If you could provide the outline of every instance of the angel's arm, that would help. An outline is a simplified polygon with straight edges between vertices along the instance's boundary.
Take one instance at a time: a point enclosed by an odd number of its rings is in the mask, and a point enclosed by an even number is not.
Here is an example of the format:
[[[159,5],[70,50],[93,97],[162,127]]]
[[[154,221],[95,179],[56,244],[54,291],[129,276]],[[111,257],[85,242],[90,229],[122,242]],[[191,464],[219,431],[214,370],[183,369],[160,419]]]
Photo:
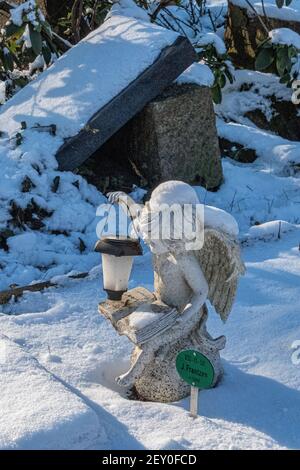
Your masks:
[[[193,293],[189,303],[187,304],[182,313],[183,315],[192,316],[198,312],[199,312],[206,300],[208,295],[209,288],[199,263],[199,261],[192,252],[190,254],[186,253],[177,257],[177,262],[184,276],[186,282],[189,286]]]
[[[110,203],[114,204],[116,203],[120,205],[125,212],[126,214],[130,215],[133,220],[137,219],[144,205],[138,204],[129,196],[124,192],[120,191],[117,192],[111,192],[107,194],[108,199]]]

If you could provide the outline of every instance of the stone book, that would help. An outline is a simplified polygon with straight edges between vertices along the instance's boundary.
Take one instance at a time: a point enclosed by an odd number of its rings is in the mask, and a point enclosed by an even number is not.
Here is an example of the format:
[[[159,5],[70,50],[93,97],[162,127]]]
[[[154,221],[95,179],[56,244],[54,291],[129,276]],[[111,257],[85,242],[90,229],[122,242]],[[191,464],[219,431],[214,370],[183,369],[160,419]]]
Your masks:
[[[117,327],[120,334],[125,335],[135,344],[140,345],[148,341],[154,337],[161,334],[169,329],[176,323],[179,314],[176,308],[172,308],[158,301],[151,303],[143,304],[140,306],[132,313],[118,322]]]
[[[135,345],[140,345],[146,342],[152,338],[166,331],[174,325],[179,315],[177,309],[170,307],[157,299],[153,293],[142,287],[138,287],[123,294],[122,301],[116,301],[112,302],[107,300],[99,304],[99,313],[109,320],[120,335],[126,335]]]

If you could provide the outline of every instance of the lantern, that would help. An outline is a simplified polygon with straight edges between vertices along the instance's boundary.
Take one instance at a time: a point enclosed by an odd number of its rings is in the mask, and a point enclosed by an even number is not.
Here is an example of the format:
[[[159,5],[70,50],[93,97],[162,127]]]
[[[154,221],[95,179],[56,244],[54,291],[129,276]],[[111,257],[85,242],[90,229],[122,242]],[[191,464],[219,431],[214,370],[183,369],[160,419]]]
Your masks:
[[[112,236],[99,239],[95,246],[95,251],[102,254],[103,281],[104,289],[107,293],[109,299],[114,301],[121,300],[123,293],[128,290],[128,285],[133,263],[133,257],[142,255],[142,249],[139,241],[128,237],[115,237]]]

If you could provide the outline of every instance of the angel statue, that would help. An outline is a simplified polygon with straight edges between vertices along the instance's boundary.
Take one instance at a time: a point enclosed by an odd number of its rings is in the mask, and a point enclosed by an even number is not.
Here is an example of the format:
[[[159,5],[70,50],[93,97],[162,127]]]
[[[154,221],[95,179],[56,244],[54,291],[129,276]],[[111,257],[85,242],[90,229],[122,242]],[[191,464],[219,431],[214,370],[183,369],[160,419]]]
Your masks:
[[[214,386],[222,375],[222,369],[219,351],[225,347],[226,337],[212,338],[206,328],[208,310],[205,303],[207,298],[223,321],[227,320],[233,305],[239,278],[244,272],[244,265],[241,259],[239,245],[237,240],[238,228],[236,221],[231,215],[224,211],[213,207],[201,205],[195,190],[188,184],[178,181],[169,181],[161,184],[153,191],[150,199],[145,206],[140,207],[126,194],[122,192],[109,193],[108,198],[111,203],[117,203],[129,213],[134,221],[134,227],[150,248],[153,256],[154,278],[154,295],[157,300],[175,310],[175,320],[171,327],[142,344],[137,345],[132,353],[130,370],[116,379],[120,385],[134,389],[138,396],[151,401],[169,402],[181,399],[189,394],[190,387],[181,380],[176,372],[175,363],[177,354],[183,349],[194,349],[207,356],[214,368]],[[167,231],[167,236],[157,229],[161,216],[168,206],[182,210],[183,220],[190,219],[196,229],[195,239],[202,230],[202,243],[193,243],[190,237],[186,237],[185,230],[178,228],[178,219],[170,217],[171,230]],[[197,225],[198,212],[194,210],[184,212],[184,208],[202,206],[202,220]]]

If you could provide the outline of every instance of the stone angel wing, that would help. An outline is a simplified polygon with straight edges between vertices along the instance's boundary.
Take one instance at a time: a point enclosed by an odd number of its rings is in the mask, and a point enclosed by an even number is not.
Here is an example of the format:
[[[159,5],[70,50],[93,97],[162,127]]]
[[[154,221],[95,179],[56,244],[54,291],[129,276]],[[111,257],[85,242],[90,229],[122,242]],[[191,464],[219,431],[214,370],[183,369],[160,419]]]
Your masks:
[[[227,233],[211,228],[205,228],[204,235],[204,246],[197,252],[203,272],[209,287],[209,293],[208,298],[223,321],[226,321],[232,308],[236,293],[239,277],[244,274],[245,270],[244,264],[241,258],[239,245],[237,240],[231,237]]]

